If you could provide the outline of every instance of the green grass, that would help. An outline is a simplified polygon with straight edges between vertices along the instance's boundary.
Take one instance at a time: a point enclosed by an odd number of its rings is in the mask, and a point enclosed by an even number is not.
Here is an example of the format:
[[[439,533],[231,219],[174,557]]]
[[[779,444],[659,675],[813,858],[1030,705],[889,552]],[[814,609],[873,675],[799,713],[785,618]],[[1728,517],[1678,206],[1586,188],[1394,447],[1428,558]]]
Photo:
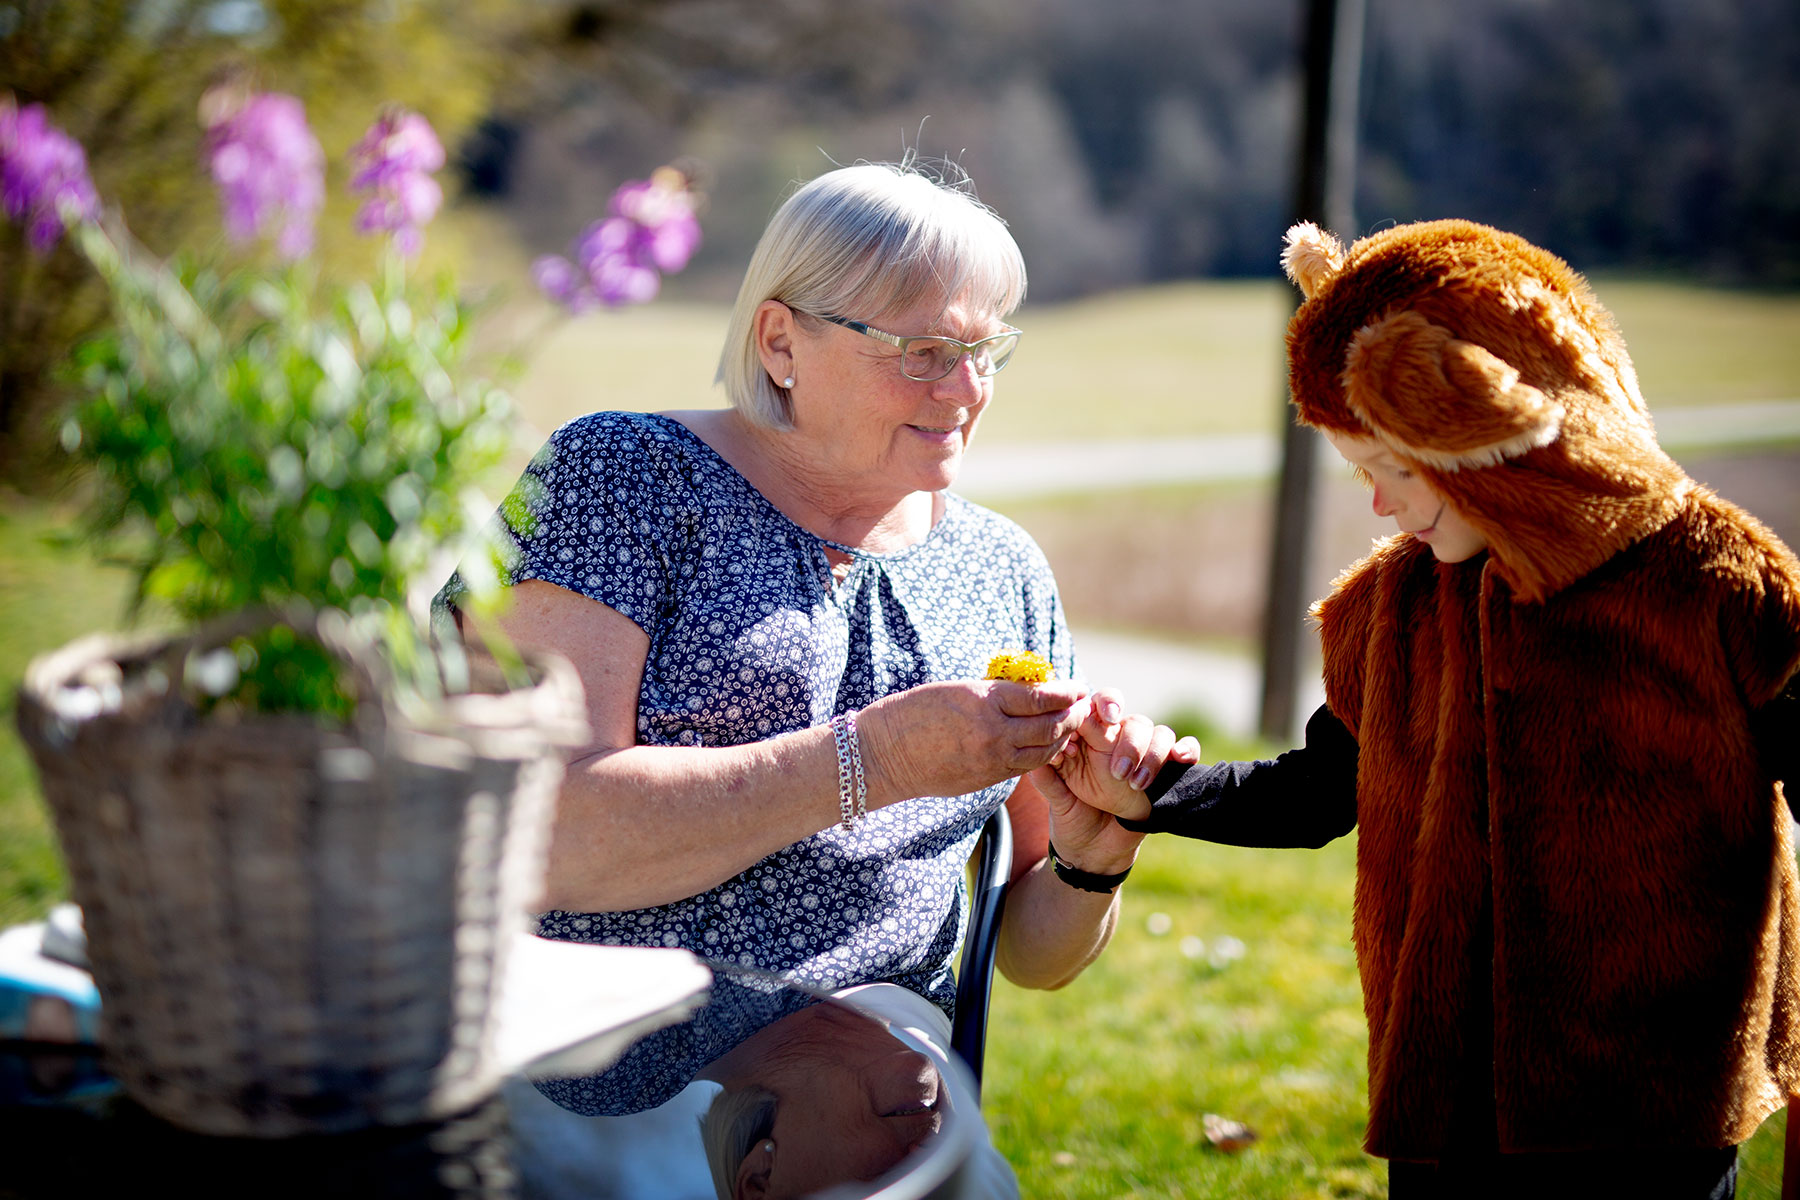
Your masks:
[[[1284,283],[1262,280],[1171,283],[1056,305],[1028,306],[1014,318],[1027,335],[1015,360],[997,380],[996,399],[983,420],[982,438],[995,443],[1270,431],[1279,425],[1285,385],[1282,339],[1293,293]],[[1743,293],[1658,282],[1598,281],[1595,290],[1620,321],[1651,408],[1800,398],[1800,294]],[[515,391],[528,418],[543,432],[576,415],[606,407],[643,410],[718,407],[725,401],[713,381],[727,313],[722,305],[664,304],[545,325],[544,314],[514,315],[518,328],[547,326]]]
[[[61,509],[0,501],[0,628],[6,631],[0,642],[0,831],[0,927],[35,919],[66,894],[66,882],[34,774],[16,731],[16,690],[30,657],[87,633],[119,628],[127,583],[122,573],[98,568],[85,557],[51,545],[47,539],[64,527],[69,518]]]
[[[1366,1107],[1366,1032],[1348,934],[1354,847],[1349,839],[1320,851],[1249,851],[1161,837],[1148,844],[1126,889],[1120,930],[1100,961],[1068,988],[1050,994],[999,987],[992,1008],[984,1097],[996,1143],[1019,1170],[1023,1194],[1035,1197],[1376,1196],[1385,1192],[1385,1172],[1358,1148]],[[1202,1131],[1207,1112],[1247,1123],[1259,1136],[1250,1150],[1231,1155],[1213,1148]],[[1244,943],[1242,958],[1214,957],[1228,936]]]
[[[1664,282],[1594,280],[1596,294],[1613,312],[1626,339],[1647,401],[1653,407],[1800,399],[1800,297],[1793,294],[1696,290]]]

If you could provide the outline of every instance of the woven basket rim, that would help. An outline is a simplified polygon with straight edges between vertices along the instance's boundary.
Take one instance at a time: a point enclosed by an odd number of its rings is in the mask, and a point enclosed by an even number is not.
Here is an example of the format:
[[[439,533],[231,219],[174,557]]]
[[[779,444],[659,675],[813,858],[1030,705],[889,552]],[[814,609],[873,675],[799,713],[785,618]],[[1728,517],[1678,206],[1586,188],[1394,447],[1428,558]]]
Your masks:
[[[530,756],[533,739],[575,748],[588,736],[579,678],[572,665],[558,653],[535,649],[520,652],[528,677],[524,686],[457,693],[402,708],[397,705],[375,642],[352,632],[347,624],[305,608],[245,610],[188,629],[90,633],[31,659],[18,689],[19,723],[56,724],[66,728],[102,718],[131,719],[119,709],[120,696],[85,696],[70,704],[74,690],[95,691],[79,677],[96,667],[115,667],[121,684],[130,672],[163,664],[169,679],[180,679],[182,662],[193,652],[225,644],[236,637],[281,623],[317,639],[336,660],[350,667],[361,695],[348,727],[367,739],[385,730],[407,738],[477,740],[479,752],[499,757]],[[232,719],[249,725],[314,720],[306,712],[235,715]],[[159,707],[192,707],[179,686],[171,686]]]

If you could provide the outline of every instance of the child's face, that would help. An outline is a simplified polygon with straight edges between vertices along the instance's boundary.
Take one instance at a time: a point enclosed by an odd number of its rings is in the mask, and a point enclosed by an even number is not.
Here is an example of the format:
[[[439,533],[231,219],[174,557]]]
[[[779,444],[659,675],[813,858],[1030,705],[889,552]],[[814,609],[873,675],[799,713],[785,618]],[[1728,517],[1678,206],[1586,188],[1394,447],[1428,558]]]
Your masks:
[[[1452,563],[1468,560],[1487,548],[1486,540],[1418,476],[1400,462],[1382,443],[1373,438],[1326,432],[1325,437],[1373,488],[1373,510],[1378,516],[1393,517],[1399,529],[1426,543],[1440,562]]]

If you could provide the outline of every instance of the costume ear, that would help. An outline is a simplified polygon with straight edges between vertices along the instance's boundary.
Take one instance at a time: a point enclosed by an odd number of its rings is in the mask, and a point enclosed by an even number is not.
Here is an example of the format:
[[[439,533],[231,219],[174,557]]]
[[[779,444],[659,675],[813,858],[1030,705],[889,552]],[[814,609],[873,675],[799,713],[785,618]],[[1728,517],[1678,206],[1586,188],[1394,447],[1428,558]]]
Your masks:
[[[1347,401],[1352,411],[1398,454],[1445,470],[1489,466],[1555,440],[1564,410],[1536,388],[1521,381],[1518,371],[1479,345],[1457,339],[1450,331],[1411,311],[1403,311],[1364,327],[1353,338],[1344,375]]]
[[[1284,271],[1308,299],[1318,294],[1324,283],[1342,268],[1345,255],[1344,248],[1337,239],[1311,222],[1301,222],[1290,227],[1285,236],[1285,244],[1281,259]]]

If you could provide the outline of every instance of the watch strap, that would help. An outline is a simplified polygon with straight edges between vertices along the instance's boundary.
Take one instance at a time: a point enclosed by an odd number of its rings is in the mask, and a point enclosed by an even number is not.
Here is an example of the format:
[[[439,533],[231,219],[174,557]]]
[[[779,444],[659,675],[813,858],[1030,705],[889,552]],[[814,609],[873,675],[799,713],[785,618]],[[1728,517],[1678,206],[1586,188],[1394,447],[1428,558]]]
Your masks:
[[[1102,894],[1111,894],[1127,879],[1131,868],[1117,874],[1103,875],[1082,870],[1067,863],[1061,857],[1052,843],[1048,848],[1053,871],[1062,882],[1075,889]]]

